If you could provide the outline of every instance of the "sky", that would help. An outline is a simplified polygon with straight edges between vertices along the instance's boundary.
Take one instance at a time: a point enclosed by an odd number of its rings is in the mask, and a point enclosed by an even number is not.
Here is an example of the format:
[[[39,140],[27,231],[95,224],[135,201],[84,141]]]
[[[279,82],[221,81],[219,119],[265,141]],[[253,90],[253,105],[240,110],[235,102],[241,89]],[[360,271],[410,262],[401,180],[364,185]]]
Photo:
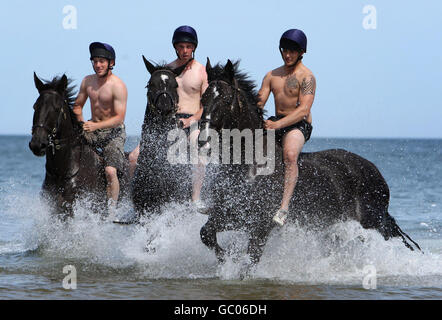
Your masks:
[[[296,28],[303,30],[308,38],[308,49],[302,62],[316,75],[317,87],[315,100],[312,107],[313,125],[313,137],[374,138],[442,138],[442,18],[442,2],[437,0],[410,1],[406,0],[337,0],[333,1],[303,0],[290,0],[157,1],[145,0],[117,1],[51,0],[27,1],[3,1],[0,13],[1,48],[0,53],[0,135],[31,134],[33,105],[38,96],[33,80],[33,71],[45,80],[65,73],[78,87],[84,77],[93,72],[89,59],[88,45],[97,40],[114,46],[117,57],[114,73],[124,81],[128,89],[128,103],[125,123],[128,135],[140,136],[146,103],[146,85],[149,75],[143,64],[142,55],[154,62],[169,62],[176,58],[171,42],[173,32],[179,25],[190,25],[196,29],[199,38],[196,59],[205,65],[207,57],[214,63],[241,59],[240,69],[248,73],[259,89],[265,73],[283,64],[278,48],[280,36],[286,30]],[[271,96],[265,107],[269,116],[274,114],[274,104]],[[90,106],[88,101],[84,108],[85,119],[90,115]]]

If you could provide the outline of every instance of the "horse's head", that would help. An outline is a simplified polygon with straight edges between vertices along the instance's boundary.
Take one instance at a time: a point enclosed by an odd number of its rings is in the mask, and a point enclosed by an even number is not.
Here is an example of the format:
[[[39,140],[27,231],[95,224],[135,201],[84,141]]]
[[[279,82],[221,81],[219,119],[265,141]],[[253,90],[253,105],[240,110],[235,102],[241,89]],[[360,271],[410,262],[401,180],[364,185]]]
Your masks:
[[[241,130],[246,128],[251,129],[262,128],[263,123],[262,114],[257,106],[257,96],[255,90],[255,86],[248,78],[245,74],[238,71],[239,62],[232,63],[229,59],[224,67],[218,63],[215,67],[212,67],[209,59],[207,59],[206,70],[208,77],[209,85],[202,97],[201,102],[203,106],[203,114],[201,119],[202,127],[202,131],[210,129],[218,131],[225,129],[237,129]]]
[[[29,144],[31,151],[37,156],[45,156],[48,146],[53,146],[53,141],[51,141],[57,137],[61,121],[67,118],[67,111],[65,109],[72,97],[67,95],[68,80],[65,74],[59,78],[55,78],[50,82],[43,83],[34,72],[34,79],[35,85],[39,93],[39,96],[33,106],[34,110],[32,133],[32,138]]]
[[[150,79],[147,86],[148,89],[147,94],[149,111],[155,116],[168,117],[174,116],[177,111],[179,98],[177,92],[178,84],[176,78],[184,69],[186,65],[183,66],[176,69],[172,69],[165,66],[155,66],[152,64],[143,56],[143,58],[146,68],[151,75]]]

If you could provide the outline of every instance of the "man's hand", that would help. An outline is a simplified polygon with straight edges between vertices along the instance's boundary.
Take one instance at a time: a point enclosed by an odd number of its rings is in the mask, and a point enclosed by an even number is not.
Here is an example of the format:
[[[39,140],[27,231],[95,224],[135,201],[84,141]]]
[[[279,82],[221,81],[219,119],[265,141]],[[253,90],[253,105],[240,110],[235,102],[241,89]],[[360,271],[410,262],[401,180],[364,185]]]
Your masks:
[[[92,132],[98,129],[99,129],[99,124],[95,122],[91,121],[88,121],[83,124],[83,130],[86,132]]]
[[[182,125],[182,129],[184,129],[189,127],[194,123],[198,121],[193,118],[194,117],[192,117],[187,118],[189,119],[181,118],[177,120],[181,121]]]
[[[265,119],[264,124],[265,129],[270,130],[276,130],[280,129],[280,127],[277,121],[276,122],[271,120],[266,120]]]

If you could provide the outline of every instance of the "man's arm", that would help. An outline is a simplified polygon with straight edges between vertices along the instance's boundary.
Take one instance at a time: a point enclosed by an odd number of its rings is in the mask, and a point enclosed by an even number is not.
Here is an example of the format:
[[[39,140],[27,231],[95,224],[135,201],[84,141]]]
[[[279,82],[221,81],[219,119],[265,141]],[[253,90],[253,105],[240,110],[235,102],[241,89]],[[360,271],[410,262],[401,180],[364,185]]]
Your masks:
[[[271,80],[270,82],[271,76],[271,72],[267,73],[262,82],[262,84],[260,89],[258,92],[258,98],[259,100],[257,106],[263,109],[270,95],[271,91]]]
[[[276,122],[276,127],[271,129],[278,129],[286,127],[301,121],[307,118],[310,114],[311,108],[314,101],[315,94],[316,88],[316,80],[313,74],[309,74],[302,79],[299,97],[299,106],[292,112],[285,117],[281,119]]]
[[[86,102],[88,97],[86,89],[86,83],[87,79],[85,78],[84,78],[80,86],[80,90],[78,95],[74,103],[73,107],[73,111],[76,116],[78,121],[83,122],[84,122],[84,120],[82,112],[83,107]]]
[[[94,131],[98,129],[114,128],[124,123],[127,105],[127,99],[128,93],[125,85],[121,82],[113,88],[114,92],[113,93],[113,106],[115,115],[106,120],[98,122],[87,121],[83,126],[85,131]]]

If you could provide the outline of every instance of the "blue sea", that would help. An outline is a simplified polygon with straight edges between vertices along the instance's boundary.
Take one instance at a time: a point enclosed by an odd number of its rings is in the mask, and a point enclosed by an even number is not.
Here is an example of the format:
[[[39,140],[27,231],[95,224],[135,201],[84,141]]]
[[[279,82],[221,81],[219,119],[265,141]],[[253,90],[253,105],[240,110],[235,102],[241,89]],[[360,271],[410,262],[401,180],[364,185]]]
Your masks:
[[[232,253],[224,265],[219,265],[214,254],[201,243],[199,233],[208,216],[196,214],[185,205],[173,203],[165,205],[162,216],[152,220],[144,227],[133,225],[125,226],[108,223],[87,211],[85,203],[77,203],[74,220],[68,225],[50,219],[46,205],[40,199],[39,194],[45,171],[45,159],[34,156],[28,147],[30,136],[0,136],[0,299],[258,299],[286,300],[299,299],[442,299],[442,140],[386,139],[342,139],[312,138],[303,149],[308,152],[340,147],[356,153],[375,163],[390,186],[391,199],[389,211],[404,231],[420,245],[424,253],[407,250],[399,239],[384,240],[376,231],[362,229],[358,223],[352,222],[339,223],[321,232],[306,230],[294,224],[273,231],[265,248],[261,262],[244,278],[244,267],[247,263],[246,248],[246,235],[240,232],[224,232],[219,235],[220,243]],[[137,137],[129,137],[126,149],[131,150],[137,143]],[[130,210],[129,202],[119,210]],[[333,237],[340,238],[339,242],[327,241]],[[147,242],[154,250],[145,250]]]

